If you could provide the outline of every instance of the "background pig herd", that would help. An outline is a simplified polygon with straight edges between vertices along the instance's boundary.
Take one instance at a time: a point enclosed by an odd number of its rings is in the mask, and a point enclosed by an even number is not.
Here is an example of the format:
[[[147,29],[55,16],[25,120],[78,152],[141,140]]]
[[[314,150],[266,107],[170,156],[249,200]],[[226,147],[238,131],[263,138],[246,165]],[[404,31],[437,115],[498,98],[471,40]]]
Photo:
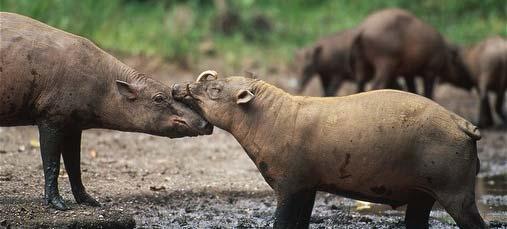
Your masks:
[[[320,77],[325,96],[333,96],[342,83],[347,80],[357,82],[357,92],[365,91],[366,82],[372,82],[371,89],[391,88],[396,89],[404,89],[413,93],[417,93],[416,78],[421,78],[424,86],[424,97],[433,98],[433,89],[436,82],[449,83],[465,90],[476,88],[480,96],[480,103],[478,123],[479,127],[488,127],[493,125],[493,119],[488,97],[490,91],[496,94],[495,111],[505,123],[506,117],[502,108],[507,86],[507,40],[499,36],[489,38],[470,48],[461,48],[447,40],[435,29],[409,12],[399,9],[387,9],[372,13],[358,26],[319,40],[314,44],[299,51],[295,58],[300,68],[300,78],[297,92],[301,92],[311,77],[316,73]],[[398,77],[404,79],[404,87],[397,82]]]
[[[239,138],[225,126],[215,130],[215,134],[191,139],[171,140],[142,135],[99,130],[81,131],[93,128],[138,132],[174,138],[211,134],[213,122],[195,105],[182,103],[174,92],[188,93],[191,88],[168,86],[177,82],[194,80],[197,70],[184,72],[165,66],[162,71],[150,69],[148,62],[121,58],[124,64],[100,49],[88,40],[53,28],[29,18],[9,13],[0,13],[1,62],[0,67],[0,148],[0,228],[13,226],[44,227],[117,227],[128,228],[136,226],[163,227],[259,227],[291,225],[295,227],[313,226],[358,228],[383,226],[398,227],[404,224],[403,213],[384,209],[371,211],[351,210],[356,203],[326,194],[318,194],[312,216],[316,190],[310,190],[311,195],[298,197],[311,199],[311,204],[298,201],[281,201],[288,197],[281,195],[275,201],[271,188],[274,183],[283,183],[288,179],[277,177],[285,171],[301,171],[311,161],[321,161],[321,173],[305,175],[305,187],[327,171],[342,173],[344,168],[326,164],[336,151],[329,149],[308,160],[295,160],[300,167],[292,165],[290,157],[282,160],[270,151],[252,157],[252,152],[260,151],[259,144],[246,137]],[[267,75],[247,74],[251,77],[260,77],[299,95],[304,94],[313,77],[318,75],[324,97],[334,96],[348,82],[354,84],[354,93],[387,88],[404,90],[434,99],[437,83],[447,83],[475,95],[473,104],[477,117],[463,115],[481,128],[482,140],[469,146],[481,137],[472,124],[452,115],[446,122],[455,123],[472,138],[464,154],[475,156],[464,168],[471,169],[467,181],[458,183],[473,187],[475,175],[479,173],[476,199],[479,211],[490,227],[507,225],[507,201],[503,200],[507,187],[506,174],[507,137],[503,126],[507,125],[504,108],[507,85],[507,40],[501,36],[491,36],[470,47],[462,47],[445,38],[438,30],[406,10],[391,8],[373,12],[356,26],[325,37],[297,51],[292,65],[299,76],[293,88],[275,82],[291,82],[287,72],[275,73],[276,80]],[[484,227],[478,215],[471,189],[457,189],[455,184],[440,206],[430,215],[425,196],[412,206],[425,205],[424,210],[410,210],[412,217],[410,228],[433,226],[445,228],[455,225],[453,219],[463,228]],[[262,124],[264,134],[252,135],[271,143],[261,149],[288,149],[287,144],[274,136],[295,127],[290,125],[290,112],[286,112],[287,122],[279,126]],[[387,93],[370,93],[363,100],[375,106],[375,96],[382,97],[383,104],[397,104],[397,97]],[[444,202],[462,194],[467,197],[468,215],[460,215],[458,202],[446,206]],[[387,193],[380,177],[370,184],[376,187],[364,187],[364,192]],[[445,138],[432,135],[445,149],[456,137],[454,132]],[[318,190],[341,194],[340,180]],[[446,179],[435,170],[424,182],[444,183]],[[257,95],[252,92],[232,95],[241,97],[241,104],[251,102]],[[341,126],[342,130],[364,129],[369,123],[350,124]],[[221,64],[210,60],[198,69],[221,68]],[[297,132],[309,141],[311,137],[310,128],[303,128]],[[430,121],[426,129],[433,130],[446,127]],[[333,130],[328,136],[336,135],[348,141],[348,136],[341,136],[344,131]],[[127,65],[153,74],[153,79],[142,74]],[[307,107],[330,100],[316,98]],[[64,201],[70,198],[69,192],[74,198],[78,205]],[[242,145],[237,144],[233,137],[221,129],[229,130]],[[444,107],[450,101],[463,99],[459,96],[444,101]],[[11,127],[21,125],[38,125],[38,130],[31,127]],[[348,165],[352,160],[344,150],[345,161]],[[58,177],[68,177],[70,183],[59,181]],[[349,174],[367,174],[363,168],[359,173],[353,170]],[[362,167],[356,160],[355,155],[351,165]],[[220,117],[228,117],[226,113],[214,111]],[[434,165],[434,158],[425,158],[426,162]],[[463,108],[450,108],[460,115]],[[54,212],[48,205],[67,212]],[[60,155],[66,167],[60,169]],[[492,107],[489,92],[495,95]],[[424,145],[431,148],[429,143],[419,138]],[[287,95],[277,89],[275,95]],[[347,188],[355,190],[353,181]],[[300,150],[308,145],[301,141]],[[346,145],[354,150],[354,142]],[[385,144],[387,148],[403,148]],[[366,153],[368,144],[361,144]],[[377,202],[390,203],[388,198]],[[381,137],[388,138],[396,135],[389,134]],[[337,109],[327,107],[331,113]],[[296,217],[298,222],[287,220]],[[59,189],[66,190],[60,196]],[[46,205],[40,203],[43,196]],[[302,101],[307,97],[296,97]],[[322,145],[311,146],[321,149]],[[277,200],[279,207],[274,211]]]

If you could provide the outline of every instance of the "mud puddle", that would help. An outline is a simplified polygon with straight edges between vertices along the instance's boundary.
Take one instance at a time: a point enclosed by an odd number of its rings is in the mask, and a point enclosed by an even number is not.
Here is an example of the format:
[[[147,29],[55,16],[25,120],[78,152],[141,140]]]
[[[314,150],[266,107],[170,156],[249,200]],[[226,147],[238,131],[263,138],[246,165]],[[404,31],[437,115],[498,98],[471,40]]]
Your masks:
[[[225,192],[206,191],[198,193],[186,194],[179,198],[174,198],[175,193],[166,193],[159,205],[153,206],[149,212],[133,216],[139,228],[258,228],[271,227],[273,223],[273,217],[276,206],[276,201],[273,192],[268,191],[260,192]],[[390,206],[357,201],[325,193],[318,193],[311,220],[311,228],[403,228],[405,207],[393,210]],[[491,228],[507,228],[507,179],[505,174],[495,176],[478,178],[477,193],[480,211],[485,220],[489,222]],[[452,219],[437,203],[431,213],[430,228],[457,228]]]

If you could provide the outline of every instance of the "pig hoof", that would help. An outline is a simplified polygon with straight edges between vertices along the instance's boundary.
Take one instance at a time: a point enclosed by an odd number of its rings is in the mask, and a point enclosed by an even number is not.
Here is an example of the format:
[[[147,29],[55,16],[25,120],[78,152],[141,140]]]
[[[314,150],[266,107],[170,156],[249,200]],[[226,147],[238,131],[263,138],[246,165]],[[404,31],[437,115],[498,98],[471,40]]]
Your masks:
[[[83,193],[78,196],[76,196],[76,201],[78,204],[82,204],[94,207],[99,207],[102,205],[87,193]]]
[[[47,201],[47,202],[50,206],[51,207],[55,209],[63,211],[68,210],[71,208],[67,207],[61,196],[57,196],[52,198],[48,200]]]

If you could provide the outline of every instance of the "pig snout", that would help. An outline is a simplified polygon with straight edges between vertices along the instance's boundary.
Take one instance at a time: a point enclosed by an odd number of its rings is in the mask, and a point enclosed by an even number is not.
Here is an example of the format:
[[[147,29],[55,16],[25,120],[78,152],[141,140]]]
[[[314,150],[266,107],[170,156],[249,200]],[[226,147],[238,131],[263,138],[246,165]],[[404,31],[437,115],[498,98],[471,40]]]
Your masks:
[[[207,135],[212,134],[213,130],[213,125],[212,125],[208,122],[204,120],[201,120],[201,121],[198,125],[199,130],[201,130],[201,134]]]
[[[192,95],[191,88],[191,83],[183,83],[181,84],[174,84],[171,88],[171,93],[174,99],[183,103],[190,107],[192,109],[196,111],[203,116],[201,108],[199,107],[197,98]]]
[[[189,84],[173,84],[171,90],[172,95],[174,99],[180,100],[185,98],[188,94],[189,96],[188,85]]]
[[[171,134],[167,136],[171,138],[177,137],[188,136],[208,135],[212,134],[213,130],[213,126],[208,122],[196,114],[191,116],[196,116],[191,118],[187,113],[186,115],[182,116],[174,116],[169,119],[170,125],[177,130],[177,134]],[[170,132],[173,133],[173,131]]]
[[[194,106],[188,101],[189,94],[187,84],[174,84],[171,88],[171,94],[175,100],[175,106],[177,106],[179,111],[176,119],[175,117],[172,121],[180,127],[188,131],[198,135],[207,135],[212,134],[213,130],[213,125],[203,118],[199,111],[198,106]]]

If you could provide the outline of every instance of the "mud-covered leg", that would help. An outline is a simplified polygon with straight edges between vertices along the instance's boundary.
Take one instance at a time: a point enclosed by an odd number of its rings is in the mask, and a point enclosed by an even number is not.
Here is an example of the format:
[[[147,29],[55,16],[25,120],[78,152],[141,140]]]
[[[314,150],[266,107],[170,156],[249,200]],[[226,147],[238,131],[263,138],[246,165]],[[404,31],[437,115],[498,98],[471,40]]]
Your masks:
[[[433,94],[435,83],[435,76],[432,74],[427,74],[427,76],[425,76],[423,82],[424,80],[424,96],[430,99],[433,99]]]
[[[61,130],[46,123],[38,124],[40,138],[41,148],[41,153],[43,164],[44,175],[45,181],[45,203],[59,210],[67,210],[69,209],[64,202],[62,198],[59,194],[58,187],[58,178],[60,167],[60,159],[61,151],[60,151],[63,140],[63,134]]]
[[[365,91],[366,83],[371,79],[372,69],[370,66],[365,63],[360,59],[356,59],[358,60],[355,60],[353,65],[352,67],[354,70],[354,77],[356,81],[357,85],[357,89],[356,92],[358,93],[363,92]]]
[[[389,79],[389,81],[386,86],[386,88],[397,90],[403,90],[403,86],[399,83],[396,77],[392,77],[394,78]]]
[[[405,76],[404,78],[407,90],[408,91],[412,93],[418,94],[417,93],[417,89],[415,83],[415,77],[411,76]]]
[[[66,170],[68,174],[71,187],[73,195],[77,203],[92,206],[100,206],[100,203],[91,197],[86,191],[81,179],[80,160],[81,131],[82,130],[67,130],[64,137],[65,141],[63,144],[63,151],[62,153]]]
[[[493,120],[489,99],[488,90],[487,85],[485,81],[481,81],[479,85],[480,104],[479,105],[479,115],[478,126],[482,128],[488,127],[492,125],[493,125]],[[482,76],[480,76],[484,78],[486,77]]]
[[[451,195],[438,199],[442,199],[440,203],[451,216],[455,221],[458,226],[463,229],[480,229],[487,228],[477,208],[475,200],[475,196],[473,192],[466,193],[455,195]]]
[[[322,86],[324,90],[324,96],[328,97],[333,96],[335,95],[337,91],[340,87],[342,83],[342,79],[338,76],[331,76],[327,81],[329,82],[325,83],[323,76],[321,79]]]
[[[392,68],[393,65],[388,63],[381,63],[383,64],[379,64],[375,71],[374,81],[373,82],[372,89],[375,90],[387,88],[391,87],[395,87],[396,80],[396,76],[393,75]]]
[[[501,90],[496,91],[498,92],[497,93],[495,105],[496,112],[499,116],[504,122],[507,122],[507,115],[506,117],[504,110],[503,112],[503,107],[505,99],[505,94],[506,90],[505,88]]]
[[[312,190],[305,190],[303,191],[299,191],[292,193],[278,193],[277,207],[275,215],[275,219],[274,228],[308,228],[311,214],[315,198],[316,191]]]
[[[366,91],[365,90],[366,83],[367,81],[363,79],[359,80],[357,82],[357,88],[356,92],[358,93]]]
[[[417,191],[411,196],[407,207],[405,219],[406,229],[425,229],[429,227],[428,221],[431,210],[435,200],[434,198],[427,194],[422,192]]]

